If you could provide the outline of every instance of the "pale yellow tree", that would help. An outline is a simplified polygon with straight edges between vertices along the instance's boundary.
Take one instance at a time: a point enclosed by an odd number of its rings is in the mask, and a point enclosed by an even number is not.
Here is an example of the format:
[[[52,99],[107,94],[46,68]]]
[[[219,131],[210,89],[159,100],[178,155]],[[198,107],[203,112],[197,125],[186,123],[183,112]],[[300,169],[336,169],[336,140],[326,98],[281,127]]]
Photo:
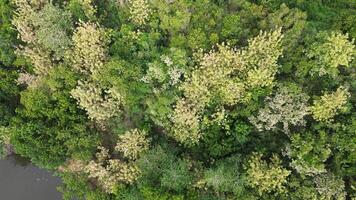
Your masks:
[[[88,163],[82,170],[87,174],[89,178],[95,179],[99,187],[101,187],[105,192],[110,193],[114,193],[115,189],[118,184],[131,184],[139,178],[140,174],[138,167],[131,163],[129,163],[116,159],[110,158],[110,156],[107,149],[103,147],[98,147],[99,151],[97,154],[97,160],[93,160]]]
[[[86,74],[94,74],[98,72],[103,66],[106,59],[106,46],[107,42],[105,34],[106,34],[105,30],[98,25],[93,23],[81,23],[79,27],[76,29],[72,39],[74,46],[72,50],[67,53],[67,57],[72,63],[74,68],[79,71]]]
[[[200,130],[202,115],[206,106],[213,101],[218,100],[217,109],[226,106],[232,106],[237,104],[246,102],[250,94],[249,90],[258,87],[270,87],[273,85],[274,77],[278,69],[277,61],[282,52],[281,41],[282,35],[280,30],[269,32],[262,32],[256,37],[248,41],[248,47],[238,50],[225,44],[217,45],[217,50],[213,50],[207,53],[197,53],[195,56],[198,64],[191,74],[181,86],[184,96],[177,101],[171,120],[173,124],[170,128],[170,133],[173,138],[186,145],[196,144],[203,134]]]
[[[113,88],[105,89],[98,84],[94,82],[83,81],[79,81],[77,87],[71,91],[71,96],[78,101],[78,105],[86,111],[90,119],[93,120],[102,125],[104,125],[106,121],[115,116],[117,116],[121,113],[122,109],[121,108],[123,103],[123,99],[122,95]]]
[[[314,67],[312,68],[311,73],[312,75],[317,74],[315,75],[322,76],[328,74],[335,77],[340,73],[338,67],[341,66],[349,67],[351,62],[355,56],[355,50],[354,39],[349,40],[349,34],[344,34],[337,32],[333,32],[329,34],[324,33],[320,33],[320,41],[313,43],[310,48],[307,52],[307,56],[315,61]]]
[[[130,16],[130,20],[135,24],[139,26],[141,26],[145,24],[148,21],[151,10],[150,9],[149,4],[147,0],[128,0],[129,4]]]
[[[313,115],[313,118],[318,121],[329,121],[340,111],[344,111],[347,109],[346,105],[347,101],[350,96],[350,94],[347,89],[343,87],[339,87],[335,92],[330,93],[326,93],[317,100],[313,102],[315,103],[311,107],[311,111]]]
[[[284,184],[288,183],[287,182],[287,178],[290,174],[292,172],[282,167],[280,158],[276,155],[273,155],[269,162],[262,159],[263,154],[259,153],[254,153],[250,158],[245,166],[247,174],[247,179],[248,183],[251,187],[256,189],[261,196],[264,193],[269,193],[273,192],[282,193],[286,191]]]
[[[123,154],[124,157],[129,159],[134,160],[138,158],[140,154],[149,149],[149,140],[146,135],[146,131],[141,131],[137,129],[133,129],[133,130],[128,131],[118,137],[118,141],[116,145],[115,150]]]
[[[42,4],[46,4],[44,3],[48,1],[42,0],[31,1],[25,0],[12,0],[12,2],[16,7],[16,11],[12,21],[13,24],[16,28],[19,33],[18,36],[21,40],[27,43],[32,43],[35,39],[35,37],[34,28],[32,24],[32,18],[37,10],[39,9]]]

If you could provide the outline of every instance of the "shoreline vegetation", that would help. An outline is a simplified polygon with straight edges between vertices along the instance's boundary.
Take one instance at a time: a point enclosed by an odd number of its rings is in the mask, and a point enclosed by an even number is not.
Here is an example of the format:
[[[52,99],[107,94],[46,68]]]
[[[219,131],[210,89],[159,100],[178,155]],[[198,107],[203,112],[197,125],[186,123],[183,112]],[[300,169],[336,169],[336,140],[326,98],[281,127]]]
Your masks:
[[[109,0],[1,0],[0,5],[0,158],[15,154],[27,159],[40,168],[55,171],[64,183],[59,189],[65,200],[236,200],[240,199],[257,200],[356,200],[356,119],[355,115],[356,65],[356,2],[352,0]]]

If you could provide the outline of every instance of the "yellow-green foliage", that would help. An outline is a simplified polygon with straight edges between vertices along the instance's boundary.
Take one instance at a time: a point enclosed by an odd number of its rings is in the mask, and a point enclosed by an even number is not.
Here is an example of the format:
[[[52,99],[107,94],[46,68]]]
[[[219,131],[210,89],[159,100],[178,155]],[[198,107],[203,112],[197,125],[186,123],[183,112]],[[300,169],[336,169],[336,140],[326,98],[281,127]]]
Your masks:
[[[108,160],[108,163],[107,170],[111,172],[117,181],[122,182],[127,184],[131,184],[135,182],[139,177],[140,175],[140,171],[136,165],[130,163],[126,163],[121,161],[117,159],[110,159],[112,160]]]
[[[338,66],[344,66],[348,67],[353,59],[355,54],[354,38],[350,41],[348,40],[349,38],[348,34],[343,34],[336,32],[334,32],[325,37],[324,42],[313,44],[307,54],[308,58],[313,58],[316,60],[316,64],[311,73],[315,73],[320,76],[328,74],[332,76],[337,76],[339,72],[338,70]]]
[[[313,115],[313,118],[318,121],[325,121],[332,120],[333,117],[340,111],[345,111],[347,108],[345,104],[346,104],[348,99],[350,95],[346,88],[342,88],[344,87],[339,87],[335,92],[331,93],[326,93],[322,96],[321,96],[319,100],[316,100],[311,108],[311,111]]]
[[[147,21],[149,17],[151,10],[150,12],[149,4],[147,0],[128,0],[130,5],[129,4],[130,10],[130,18],[133,23],[139,26],[140,26],[144,25]]]
[[[282,40],[283,36],[280,29],[270,32],[262,32],[256,37],[248,40],[248,45],[247,49],[242,51],[241,54],[245,65],[248,71],[253,70],[268,70],[268,72],[264,72],[267,76],[273,78],[278,69],[277,60],[282,54]],[[262,85],[267,83],[260,82]]]
[[[218,45],[217,49],[205,54],[196,54],[199,64],[187,80],[181,87],[185,97],[178,101],[173,114],[172,119],[173,125],[171,129],[171,133],[176,140],[187,145],[194,144],[198,142],[202,135],[199,129],[199,120],[206,106],[211,102],[217,100],[220,106],[231,106],[245,101],[245,96],[248,96],[248,90],[252,88],[271,86],[277,71],[277,59],[282,54],[281,43],[282,34],[279,30],[267,33],[261,33],[256,37],[250,40],[248,47],[241,50],[235,49],[227,45]]]
[[[62,165],[57,168],[59,172],[64,172],[79,173],[83,172],[83,170],[87,164],[85,161],[76,159],[71,159],[67,161],[66,162],[66,163]]]
[[[189,145],[198,143],[199,140],[201,136],[201,134],[199,130],[199,126],[200,120],[198,115],[197,117],[197,112],[196,108],[184,99],[180,99],[177,103],[174,110],[172,118],[173,125],[171,133],[174,138],[181,143]]]
[[[130,184],[137,180],[140,174],[139,169],[135,165],[121,161],[117,159],[110,159],[110,155],[108,154],[108,150],[103,147],[97,148],[100,150],[97,154],[97,161],[91,160],[84,168],[84,172],[88,174],[88,178],[92,178],[96,180],[98,185],[107,193],[113,193],[116,186],[120,183]]]
[[[125,132],[125,134],[119,136],[118,141],[116,145],[115,150],[122,153],[124,157],[133,160],[137,159],[142,152],[146,151],[149,147],[149,141],[146,137],[146,133],[144,131],[140,131],[137,129],[133,129],[133,130]]]
[[[49,53],[43,49],[39,47],[29,48],[31,47],[24,47],[24,49],[16,51],[19,53],[17,54],[23,55],[29,59],[29,60],[32,64],[34,68],[34,72],[39,75],[41,75],[48,74],[48,73],[53,66]]]
[[[273,155],[269,163],[262,159],[263,154],[259,153],[254,153],[250,158],[247,163],[245,167],[247,171],[247,180],[249,185],[257,190],[260,195],[264,193],[272,193],[270,192],[282,193],[286,191],[284,184],[287,183],[287,178],[290,174],[292,172],[286,169],[281,166],[281,161],[277,155]]]
[[[108,160],[110,158],[109,149],[106,149],[106,148],[102,146],[98,146],[97,148],[99,151],[95,154],[97,155],[95,155],[98,162],[99,163],[105,163],[107,159]]]
[[[81,6],[83,9],[86,16],[87,17],[90,19],[94,17],[96,13],[96,10],[94,6],[93,5],[93,0],[77,0],[77,1]]]
[[[92,178],[97,180],[99,185],[105,190],[105,191],[110,192],[113,190],[116,183],[116,181],[111,177],[109,173],[105,168],[105,167],[94,161],[91,161],[85,166],[84,171],[88,174],[88,178]]]
[[[121,107],[123,100],[122,96],[113,88],[107,89],[102,88],[97,84],[93,82],[89,82],[85,81],[86,82],[79,81],[77,87],[71,91],[72,97],[76,99],[80,107],[86,110],[89,118],[101,124],[103,123],[112,117],[117,116],[121,111]]]
[[[13,0],[12,2],[16,7],[16,14],[13,19],[12,23],[16,28],[19,33],[18,37],[23,41],[27,43],[32,43],[35,39],[35,35],[31,21],[36,9],[38,9],[40,4],[45,1],[44,0],[40,1],[32,1],[30,2],[26,0]]]
[[[7,127],[1,126],[0,127],[0,159],[2,156],[6,156],[8,150],[7,148],[6,150],[6,146],[10,145],[10,131]]]
[[[27,44],[27,45],[19,49],[15,52],[19,55],[22,55],[28,58],[34,67],[35,74],[46,74],[52,66],[51,60],[48,53],[39,46],[35,47],[26,46],[32,44],[36,41],[35,29],[33,23],[33,19],[35,15],[37,10],[40,9],[41,5],[44,5],[46,1],[42,0],[33,1],[21,0],[13,0],[13,3],[16,7],[16,13],[13,18],[12,23],[19,33],[17,37]]]
[[[234,72],[243,70],[245,66],[243,64],[241,59],[240,52],[226,45],[218,45],[218,50],[209,52],[198,59],[199,65],[197,69],[193,71],[187,82],[182,85],[182,89],[188,101],[192,102],[197,108],[201,109],[215,97],[221,97],[223,103],[234,105],[240,98],[239,94],[241,94],[244,88],[239,77],[230,77]]]
[[[67,57],[72,61],[73,67],[83,73],[90,74],[94,74],[98,72],[102,67],[106,58],[106,45],[105,30],[101,28],[97,25],[93,23],[82,23],[76,30],[74,34],[72,40],[73,38],[74,47],[72,51],[68,52]]]

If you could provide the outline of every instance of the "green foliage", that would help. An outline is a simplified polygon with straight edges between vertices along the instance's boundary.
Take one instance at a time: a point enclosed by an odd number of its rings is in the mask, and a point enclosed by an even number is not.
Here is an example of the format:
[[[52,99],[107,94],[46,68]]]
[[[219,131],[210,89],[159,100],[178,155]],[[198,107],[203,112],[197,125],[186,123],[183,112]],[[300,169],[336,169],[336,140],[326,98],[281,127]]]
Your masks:
[[[167,168],[163,169],[163,174],[161,178],[161,186],[177,192],[182,192],[183,190],[188,188],[192,182],[193,178],[192,174],[189,170],[190,166],[189,168],[190,163],[184,160],[180,160],[169,163],[167,164],[169,165]]]
[[[224,17],[223,22],[223,27],[221,31],[222,38],[226,40],[226,39],[231,43],[233,44],[237,42],[238,38],[240,38],[242,30],[241,24],[241,20],[239,15],[235,14],[236,15],[231,14],[229,15]]]
[[[244,179],[240,173],[241,165],[237,156],[234,158],[230,158],[216,162],[215,166],[205,171],[203,177],[198,182],[198,187],[208,189],[212,189],[216,192],[221,194],[226,193],[232,193],[236,195],[241,194],[241,192],[244,188],[243,183],[244,185]]]
[[[71,16],[70,12],[63,10],[57,7],[50,4],[47,4],[38,12],[32,17],[33,25],[35,30],[34,33],[36,36],[38,44],[47,50],[54,53],[54,58],[59,59],[64,56],[64,52],[68,49],[71,44],[70,38],[68,35],[71,31],[72,27]]]
[[[71,199],[76,198],[79,200],[110,200],[110,196],[99,190],[98,189],[94,190],[87,184],[87,180],[83,175],[79,175],[68,173],[63,173],[59,174],[64,184],[58,189],[62,192],[64,200],[73,200]]]
[[[17,77],[17,73],[13,70],[9,70],[4,68],[5,69],[0,69],[0,125],[8,125],[9,122],[11,118],[14,113],[14,110],[17,105],[18,101],[17,97],[20,88],[17,86],[15,81]]]
[[[294,200],[305,199],[315,200],[319,199],[318,193],[314,185],[314,183],[312,180],[306,179],[302,179],[298,177],[292,176],[290,179],[289,184],[291,196],[282,199],[287,199],[289,198]]]
[[[93,1],[91,0],[71,0],[68,6],[68,7],[71,11],[79,20],[94,19],[95,19],[96,9]]]
[[[149,185],[154,186],[158,184],[160,184],[160,178],[161,180],[163,174],[163,170],[168,168],[172,164],[173,166],[174,162],[174,156],[171,152],[167,152],[167,149],[163,149],[163,148],[159,146],[149,150],[146,154],[143,155],[136,161],[139,168],[141,172],[141,177],[139,180],[140,184],[145,185]]]
[[[155,12],[157,16],[154,17],[157,17],[160,21],[159,28],[173,35],[181,31],[187,30],[186,29],[190,20],[190,13],[188,12],[189,6],[188,8],[189,2],[184,0],[180,1],[173,1],[169,2],[165,1],[155,0],[151,2],[152,6],[152,8]],[[134,0],[137,1],[139,0]]]
[[[10,139],[10,130],[8,128],[0,126],[0,159],[7,156],[7,155],[12,152],[7,152],[9,151]]]
[[[303,175],[313,175],[322,173],[327,171],[326,170],[324,162],[330,157],[331,151],[330,146],[328,143],[329,139],[327,134],[322,131],[317,132],[319,133],[312,133],[308,132],[299,134],[293,134],[291,138],[291,144],[287,148],[286,153],[292,160],[290,164],[297,172]]]
[[[185,198],[181,195],[172,195],[168,193],[163,193],[160,191],[156,191],[155,189],[146,187],[141,189],[142,196],[143,196],[145,200],[182,200]]]
[[[52,70],[48,76],[43,78],[39,86],[33,88],[29,88],[21,93],[21,101],[22,107],[17,110],[18,115],[14,120],[12,126],[16,127],[11,136],[11,143],[15,146],[16,152],[32,159],[34,163],[43,166],[52,168],[57,166],[63,162],[67,157],[77,157],[86,159],[90,156],[93,149],[97,143],[97,137],[95,132],[87,129],[85,116],[77,109],[69,94],[69,90],[76,84],[76,75],[65,67],[60,67]]]
[[[356,4],[351,0],[193,0],[70,0],[66,1],[58,0],[1,0],[0,5],[0,154],[15,152],[31,159],[34,164],[59,171],[64,183],[62,190],[65,199],[114,200],[176,199],[208,200],[233,199],[269,200],[326,199],[352,199],[356,197],[355,165],[355,98],[353,94],[356,88],[355,71]]]
[[[335,133],[332,135],[332,139],[333,145],[335,149],[333,152],[335,158],[333,162],[335,166],[335,169],[337,169],[337,173],[343,175],[351,175],[355,174],[356,167],[355,162],[356,164],[356,156],[354,152],[356,149],[356,141],[355,134],[356,122],[355,117],[353,114],[349,119],[345,119],[344,124],[340,123],[334,124],[336,125],[334,129]]]
[[[17,44],[16,37],[16,33],[12,26],[11,22],[11,18],[13,15],[12,11],[13,7],[9,4],[9,0],[5,0],[0,2],[0,19],[1,17],[0,24],[0,62],[8,66],[14,61],[15,57],[13,44]]]

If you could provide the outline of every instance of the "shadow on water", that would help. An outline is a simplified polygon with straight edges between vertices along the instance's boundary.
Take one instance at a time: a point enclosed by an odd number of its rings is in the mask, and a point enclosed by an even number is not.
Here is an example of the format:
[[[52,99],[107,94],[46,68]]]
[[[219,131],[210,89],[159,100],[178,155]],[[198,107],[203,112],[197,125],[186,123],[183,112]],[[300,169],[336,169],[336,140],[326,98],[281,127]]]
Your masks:
[[[30,165],[31,163],[32,162],[28,159],[20,156],[16,154],[13,154],[13,155],[6,157],[5,160],[9,160],[10,162],[11,163],[15,165],[13,166],[20,166],[25,167]]]
[[[3,200],[61,200],[62,198],[61,194],[57,190],[56,188],[61,185],[61,180],[50,172],[44,169],[41,169],[31,164],[29,160],[16,155],[12,155],[0,160],[0,199]]]

